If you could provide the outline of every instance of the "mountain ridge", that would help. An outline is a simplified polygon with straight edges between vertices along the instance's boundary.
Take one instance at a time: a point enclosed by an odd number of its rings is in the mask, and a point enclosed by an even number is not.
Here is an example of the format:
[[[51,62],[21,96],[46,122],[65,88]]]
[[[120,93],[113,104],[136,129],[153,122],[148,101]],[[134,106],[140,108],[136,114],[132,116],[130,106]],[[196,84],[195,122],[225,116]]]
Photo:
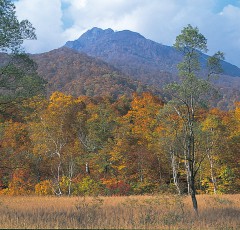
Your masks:
[[[68,41],[64,47],[68,47],[77,51],[99,59],[113,66],[131,78],[142,82],[147,85],[157,87],[161,89],[167,84],[179,80],[177,67],[178,63],[182,61],[183,55],[173,47],[160,44],[144,37],[138,33],[127,30],[119,31],[114,31],[109,28],[105,30],[95,27],[82,34],[79,38],[74,41]],[[228,100],[229,100],[232,108],[235,101],[240,101],[240,68],[225,61],[221,61],[223,69],[225,70],[214,83],[224,97],[220,104],[222,103],[224,108]],[[208,66],[206,61],[209,56],[206,54],[200,54],[200,62],[203,67]]]
[[[82,35],[84,39],[77,40],[75,44],[79,47],[85,47],[85,51],[74,49],[73,43],[69,42],[69,47],[66,46],[40,54],[32,54],[31,56],[38,65],[38,72],[44,79],[48,81],[47,90],[48,95],[55,91],[59,91],[76,96],[84,95],[91,96],[108,96],[116,98],[122,95],[126,95],[130,96],[134,92],[150,91],[161,96],[165,97],[162,89],[167,84],[178,80],[177,71],[177,65],[181,60],[181,56],[178,52],[176,56],[176,50],[171,47],[159,44],[146,38],[138,33],[127,30],[115,32],[111,29],[103,30],[95,27],[90,31],[91,35],[89,38],[89,31]],[[240,77],[226,75],[222,75],[214,82],[223,96],[219,101],[213,102],[213,106],[217,106],[222,109],[232,109],[236,101],[240,101]],[[1,64],[7,59],[7,54],[0,54]],[[240,69],[232,69],[234,74]],[[203,55],[203,59],[208,57]],[[99,52],[97,56],[95,52]]]
[[[66,42],[65,46],[92,56],[100,58],[107,62],[115,65],[115,62],[113,58],[116,51],[130,55],[135,55],[142,58],[144,64],[144,59],[149,62],[154,64],[166,71],[166,66],[170,73],[177,73],[177,69],[176,64],[180,62],[182,58],[181,53],[177,51],[174,47],[161,44],[146,38],[137,32],[133,32],[129,30],[117,31],[114,32],[113,30],[109,28],[105,30],[95,27],[82,34],[77,40]],[[240,77],[240,68],[232,64],[222,60],[223,67],[226,69],[225,74],[227,75]],[[203,53],[203,59],[210,55],[204,54]],[[121,61],[121,57],[117,59]],[[162,65],[166,65],[164,69]]]

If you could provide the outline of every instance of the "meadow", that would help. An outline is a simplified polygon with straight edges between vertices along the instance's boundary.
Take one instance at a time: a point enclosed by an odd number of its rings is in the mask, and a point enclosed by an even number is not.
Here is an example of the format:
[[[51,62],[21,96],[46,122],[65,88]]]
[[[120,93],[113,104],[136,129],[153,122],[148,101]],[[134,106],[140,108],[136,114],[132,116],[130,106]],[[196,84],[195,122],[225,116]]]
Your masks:
[[[172,195],[136,196],[102,197],[59,197],[15,196],[0,196],[0,228],[43,229],[65,229],[69,228],[84,229],[225,229],[240,229],[240,194],[238,195],[198,195],[199,209],[199,216],[197,217],[193,211],[190,197],[181,197]]]

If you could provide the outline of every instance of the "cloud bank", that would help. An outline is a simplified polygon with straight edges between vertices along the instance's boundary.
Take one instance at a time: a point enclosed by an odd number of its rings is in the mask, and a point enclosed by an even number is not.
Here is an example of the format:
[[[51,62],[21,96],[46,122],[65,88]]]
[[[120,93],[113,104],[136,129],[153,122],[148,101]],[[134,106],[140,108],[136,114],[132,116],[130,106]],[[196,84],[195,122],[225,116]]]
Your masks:
[[[36,53],[45,52],[64,45],[66,41],[76,39],[84,32],[92,27],[109,28],[116,30],[122,30],[126,29],[138,32],[147,38],[166,45],[172,45],[183,27],[190,23],[193,26],[197,26],[202,34],[208,39],[209,55],[219,50],[223,51],[226,56],[226,60],[240,67],[240,61],[238,55],[240,52],[240,29],[239,25],[240,17],[240,0],[234,0],[224,1],[214,0],[134,0],[54,0],[19,0],[15,2],[17,13],[20,19],[27,19],[35,26],[38,39],[37,41],[29,41],[25,43],[26,50],[31,53]]]

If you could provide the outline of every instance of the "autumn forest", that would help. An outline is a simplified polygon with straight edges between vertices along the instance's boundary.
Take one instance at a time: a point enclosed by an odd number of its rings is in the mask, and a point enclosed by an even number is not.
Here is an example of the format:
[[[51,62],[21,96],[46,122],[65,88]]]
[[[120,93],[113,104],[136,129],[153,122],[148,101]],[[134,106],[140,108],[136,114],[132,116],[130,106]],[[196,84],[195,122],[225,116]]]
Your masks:
[[[162,86],[161,95],[145,88],[125,93],[123,87],[118,95],[101,94],[92,96],[61,91],[47,92],[48,82],[39,75],[37,64],[20,49],[24,39],[35,39],[35,30],[27,19],[19,23],[15,15],[14,6],[10,1],[0,0],[1,13],[5,14],[5,21],[0,20],[5,29],[0,31],[1,50],[5,56],[1,56],[0,83],[0,195],[79,196],[116,196],[162,194],[190,194],[194,210],[198,212],[196,194],[234,194],[240,192],[240,161],[239,157],[240,141],[240,102],[236,101],[233,109],[223,110],[210,104],[218,92],[211,80],[222,73],[221,61],[225,58],[223,53],[219,51],[209,58],[203,71],[199,58],[199,53],[207,51],[207,41],[197,28],[187,25],[176,38],[174,47],[184,56],[178,66],[178,80]],[[116,84],[108,87],[119,90]],[[82,87],[79,80],[76,87]],[[109,88],[101,88],[102,93]]]
[[[92,195],[96,194],[109,195],[122,195],[152,193],[163,191],[184,193],[188,192],[185,167],[186,161],[181,154],[181,139],[183,123],[173,111],[169,114],[168,108],[160,99],[149,93],[144,93],[140,95],[134,94],[131,100],[123,96],[114,102],[111,98],[90,98],[83,95],[77,98],[58,92],[54,92],[49,99],[34,97],[24,102],[15,119],[7,120],[1,123],[1,193],[14,195],[27,194],[49,195],[54,194],[63,195]],[[221,111],[215,108],[207,110],[201,109],[197,110],[196,145],[196,156],[200,162],[196,183],[197,193],[236,193],[240,190],[238,153],[239,149],[240,113],[240,106],[236,103],[236,109],[232,111]]]

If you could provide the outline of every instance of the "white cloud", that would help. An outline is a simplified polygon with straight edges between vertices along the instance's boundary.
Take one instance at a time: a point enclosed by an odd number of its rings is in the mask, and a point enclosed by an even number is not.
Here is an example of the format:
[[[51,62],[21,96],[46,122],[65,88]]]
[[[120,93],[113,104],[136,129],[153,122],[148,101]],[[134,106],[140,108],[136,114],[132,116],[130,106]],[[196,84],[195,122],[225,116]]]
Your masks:
[[[240,29],[239,25],[240,17],[240,8],[232,6],[233,5],[228,5],[219,13],[215,15],[212,15],[212,19],[209,23],[209,26],[205,25],[206,29],[206,36],[208,39],[208,43],[210,48],[215,51],[218,49],[222,51],[226,54],[226,60],[230,62],[239,66],[240,67],[239,57],[240,49]]]
[[[61,5],[61,0],[21,0],[15,3],[16,7],[17,16],[18,16],[20,20],[27,19],[31,22],[36,29],[37,41],[28,41],[24,43],[28,52],[43,52],[60,46],[64,44],[64,38],[63,34],[61,16],[62,18]]]
[[[30,20],[37,29],[38,41],[27,44],[28,51],[37,52],[44,51],[59,47],[67,41],[76,39],[84,32],[92,27],[109,28],[117,30],[129,29],[140,33],[150,39],[167,45],[171,45],[175,42],[175,37],[180,33],[182,28],[188,24],[199,27],[200,32],[204,34],[208,40],[210,53],[214,53],[219,49],[226,53],[227,60],[240,66],[240,62],[237,56],[240,50],[240,28],[238,24],[240,20],[240,8],[230,4],[225,6],[220,13],[215,11],[216,7],[219,7],[219,0],[142,0],[46,0],[20,0],[16,3],[18,15],[22,18]],[[66,19],[70,23],[67,27],[63,26]],[[61,11],[61,2],[65,7]]]

